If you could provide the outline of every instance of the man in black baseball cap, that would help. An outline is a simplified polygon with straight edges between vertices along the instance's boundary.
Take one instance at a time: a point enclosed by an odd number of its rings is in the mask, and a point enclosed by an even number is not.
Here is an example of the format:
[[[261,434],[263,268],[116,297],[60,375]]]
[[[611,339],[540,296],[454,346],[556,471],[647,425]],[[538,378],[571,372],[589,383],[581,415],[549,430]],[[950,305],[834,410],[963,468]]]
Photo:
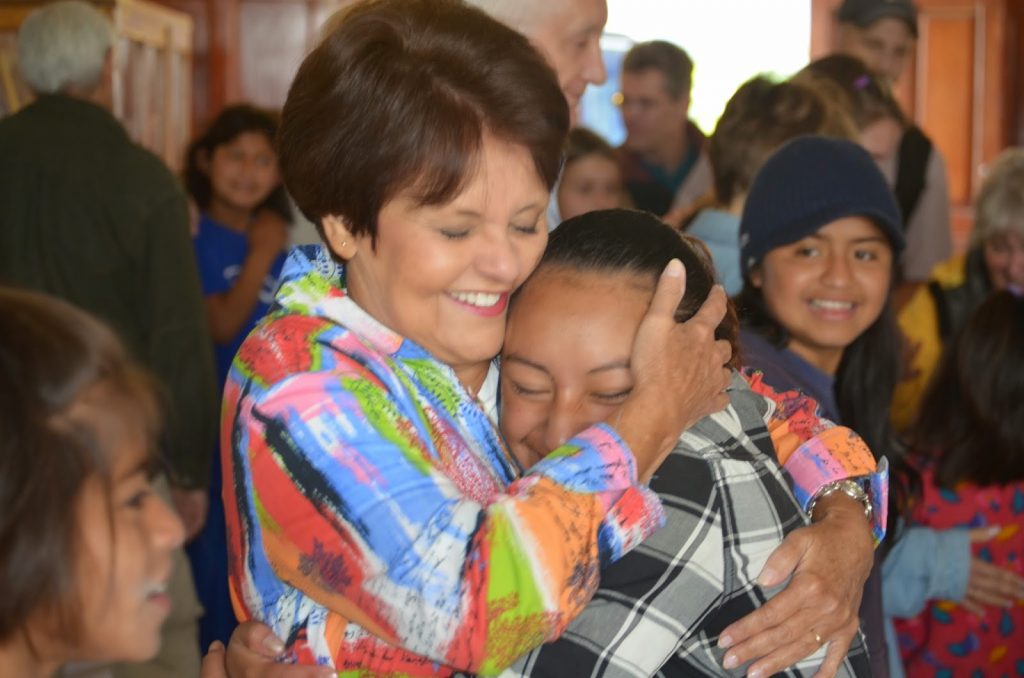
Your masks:
[[[918,34],[917,21],[917,9],[911,0],[845,0],[837,11],[840,25],[839,46],[841,51],[862,59],[871,69],[894,83],[898,81],[904,70]]]

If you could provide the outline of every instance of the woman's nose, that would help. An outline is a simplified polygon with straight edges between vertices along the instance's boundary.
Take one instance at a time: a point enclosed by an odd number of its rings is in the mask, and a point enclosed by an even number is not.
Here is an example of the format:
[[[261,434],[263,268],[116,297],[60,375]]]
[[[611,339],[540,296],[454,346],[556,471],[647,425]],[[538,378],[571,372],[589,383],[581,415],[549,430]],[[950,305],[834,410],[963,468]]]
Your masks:
[[[515,247],[507,233],[493,235],[482,241],[476,259],[478,270],[486,277],[496,282],[512,285],[520,276],[520,261]]]

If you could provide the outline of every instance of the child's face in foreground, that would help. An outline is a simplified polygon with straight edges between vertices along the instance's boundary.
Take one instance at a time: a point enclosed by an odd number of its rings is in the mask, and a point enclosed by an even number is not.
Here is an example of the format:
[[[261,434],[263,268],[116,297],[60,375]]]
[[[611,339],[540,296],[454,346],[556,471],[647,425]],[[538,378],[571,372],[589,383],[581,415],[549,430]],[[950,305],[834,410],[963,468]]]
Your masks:
[[[751,282],[760,289],[769,312],[790,335],[788,348],[827,373],[834,374],[844,350],[875,322],[882,311],[888,295],[893,262],[892,246],[881,230],[865,217],[851,216],[829,223],[810,236],[770,251],[759,267],[750,273]]]
[[[581,157],[566,166],[558,188],[558,199],[560,214],[563,219],[567,219],[591,211],[620,207],[622,200],[623,183],[619,166],[611,159],[598,153],[592,153]]]
[[[88,416],[97,421],[102,444],[113,453],[110,491],[97,473],[84,482],[78,504],[78,540],[76,583],[81,599],[83,637],[74,651],[74,659],[142,661],[151,658],[159,649],[161,625],[169,612],[171,603],[166,591],[172,568],[171,552],[182,544],[184,536],[182,524],[171,508],[155,493],[147,473],[149,457],[145,438],[137,426],[119,426],[108,413],[94,412]]]
[[[545,268],[532,277],[522,289],[510,311],[502,357],[500,426],[511,451],[524,468],[530,467],[575,434],[611,415],[626,399],[634,383],[629,361],[636,332],[655,289],[649,277],[628,273],[585,272],[564,268]]]

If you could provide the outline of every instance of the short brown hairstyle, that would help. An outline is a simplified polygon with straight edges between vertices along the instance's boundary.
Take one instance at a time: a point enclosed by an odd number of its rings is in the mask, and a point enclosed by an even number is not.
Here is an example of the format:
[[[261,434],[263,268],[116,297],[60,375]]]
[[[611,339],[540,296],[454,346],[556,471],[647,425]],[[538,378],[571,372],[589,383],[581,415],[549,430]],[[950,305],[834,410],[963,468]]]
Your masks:
[[[834,100],[844,108],[860,131],[879,120],[890,117],[902,126],[906,126],[906,119],[899,104],[886,82],[868,68],[866,64],[858,58],[844,54],[833,54],[811,62],[795,75],[793,80],[818,88],[822,95]]]
[[[664,75],[668,94],[673,99],[678,99],[682,96],[690,94],[692,83],[693,63],[687,52],[680,47],[667,41],[656,40],[636,44],[625,55],[622,66],[624,72],[635,73],[647,70],[656,70]]]
[[[852,138],[856,133],[843,113],[830,104],[812,88],[793,82],[775,83],[763,76],[757,76],[743,84],[734,94],[727,104],[710,139],[708,150],[712,167],[716,199],[719,204],[729,204],[737,196],[748,190],[757,172],[771,154],[789,140],[804,134],[820,134]]]
[[[79,540],[78,500],[87,479],[98,474],[110,490],[112,461],[109,436],[103,436],[104,424],[140,426],[154,451],[159,412],[151,379],[130,361],[124,349],[111,330],[87,314],[62,301],[36,293],[0,288],[0,521],[0,645],[25,630],[25,623],[37,613],[45,614],[49,631],[72,643],[81,636],[80,585],[75,579]]]
[[[485,133],[528,149],[541,180],[551,189],[557,180],[570,119],[568,105],[551,68],[523,36],[479,11],[456,0],[367,0],[344,10],[333,20],[324,40],[301,64],[284,105],[278,140],[282,171],[287,188],[304,214],[319,226],[323,216],[338,215],[353,233],[376,235],[378,214],[384,205],[403,191],[414,190],[420,205],[444,204],[455,197],[475,170]]]

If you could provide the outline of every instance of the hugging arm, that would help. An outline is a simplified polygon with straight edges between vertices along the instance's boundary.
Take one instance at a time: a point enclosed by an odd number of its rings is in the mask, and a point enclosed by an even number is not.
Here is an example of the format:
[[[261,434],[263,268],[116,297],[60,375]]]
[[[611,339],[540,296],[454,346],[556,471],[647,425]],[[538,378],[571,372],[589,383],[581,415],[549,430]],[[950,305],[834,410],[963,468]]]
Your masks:
[[[355,360],[331,373],[308,373],[290,377],[266,392],[237,424],[233,468],[243,471],[250,498],[239,503],[254,507],[241,521],[251,526],[232,549],[238,562],[251,563],[254,549],[267,563],[235,579],[266,583],[262,590],[249,589],[245,598],[251,614],[274,621],[277,634],[291,638],[307,619],[289,603],[289,589],[296,589],[337,615],[324,628],[350,621],[398,648],[410,665],[434,661],[470,672],[498,671],[532,646],[556,637],[596,589],[598,562],[614,559],[656,528],[661,514],[654,495],[638,487],[631,455],[611,429],[597,425],[566,444],[556,460],[486,497],[465,495],[444,472],[442,460],[469,453],[455,449],[427,452],[428,444],[449,442],[443,435],[428,440],[411,432],[428,417],[399,393],[390,396]],[[335,661],[368,662],[358,642],[330,649]]]
[[[866,520],[862,504],[838,492],[816,505],[812,525],[790,533],[766,564],[758,580],[764,586],[775,586],[792,577],[784,590],[765,606],[724,630],[720,643],[729,650],[725,658],[739,664],[755,660],[752,669],[766,676],[783,669],[818,648],[816,634],[829,644],[828,656],[818,675],[833,676],[857,634],[859,608],[864,585],[873,563],[873,545],[884,535],[887,480],[886,466],[877,469],[873,456],[861,438],[851,431],[820,418],[814,401],[796,392],[776,393],[760,380],[760,374],[746,374],[753,390],[774,401],[775,407],[768,425],[779,459],[792,480],[794,494],[805,509],[819,489],[830,482],[846,478],[866,479],[872,489],[873,521]]]
[[[769,464],[718,451],[713,444],[702,450],[686,446],[696,439],[688,434],[659,470],[652,484],[666,508],[667,524],[639,547],[602,573],[601,586],[593,599],[558,641],[540,647],[518,661],[504,676],[545,676],[588,675],[612,678],[656,675],[659,670],[672,675],[743,675],[749,667],[740,665],[723,668],[724,652],[716,643],[720,630],[749,612],[760,608],[778,592],[762,590],[755,579],[771,552],[771,545],[781,542],[787,527],[800,520],[799,508],[784,492],[781,474]],[[793,675],[810,675],[826,660],[825,649],[815,648]],[[853,664],[842,659],[837,667],[842,675],[852,675]],[[863,667],[867,661],[861,645],[851,661]]]
[[[722,556],[723,544],[720,498],[711,468],[697,459],[672,453],[660,467],[652,485],[664,502],[667,524],[619,562],[602,571],[600,588],[586,608],[575,618],[557,642],[542,645],[517,661],[502,677],[592,675],[606,678],[654,675],[684,643],[700,635],[706,621],[721,605],[726,572]]]

